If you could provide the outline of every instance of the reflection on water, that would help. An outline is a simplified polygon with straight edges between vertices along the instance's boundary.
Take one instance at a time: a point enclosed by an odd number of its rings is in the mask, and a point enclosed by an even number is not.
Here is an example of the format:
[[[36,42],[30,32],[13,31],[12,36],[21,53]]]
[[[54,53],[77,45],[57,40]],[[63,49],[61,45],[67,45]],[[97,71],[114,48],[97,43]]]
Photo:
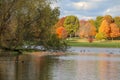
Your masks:
[[[58,56],[52,56],[40,57],[28,55],[23,55],[19,57],[19,61],[17,62],[14,61],[15,58],[14,57],[0,58],[0,80],[120,80],[120,55],[118,54],[83,54],[79,53],[74,55],[61,56],[57,57]]]
[[[48,79],[49,75],[48,76],[49,70],[47,62],[48,64],[48,62],[46,58],[42,57],[40,57],[42,58],[28,55],[23,55],[19,57],[19,61],[17,62],[14,61],[14,59],[9,60],[9,58],[12,58],[10,57],[5,58],[0,61],[0,80],[49,80],[49,77]]]

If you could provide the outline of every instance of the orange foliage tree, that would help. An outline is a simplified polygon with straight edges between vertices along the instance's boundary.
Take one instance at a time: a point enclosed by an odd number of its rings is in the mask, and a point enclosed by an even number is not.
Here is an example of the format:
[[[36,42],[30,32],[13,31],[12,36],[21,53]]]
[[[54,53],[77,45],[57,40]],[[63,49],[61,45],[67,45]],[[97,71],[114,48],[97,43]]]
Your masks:
[[[89,34],[87,35],[91,36],[95,36],[97,32],[96,31],[96,27],[93,25],[89,23],[90,27]]]
[[[80,37],[82,38],[86,37],[87,38],[90,36],[95,36],[96,34],[96,27],[93,25],[88,21],[79,21],[83,23],[80,23],[79,34]]]
[[[104,33],[106,37],[110,37],[110,26],[108,22],[106,21],[108,20],[103,20],[99,28],[99,33]]]
[[[58,27],[56,30],[56,34],[57,34],[59,38],[65,39],[67,36],[67,32],[65,28],[63,27]]]
[[[109,24],[113,22],[113,19],[111,15],[105,15],[103,19],[104,20],[106,20]]]
[[[105,15],[101,24],[99,28],[99,32],[102,33],[104,33],[106,37],[110,37],[111,27],[110,29],[110,24],[114,22],[113,21],[112,16],[108,15]]]
[[[119,37],[120,35],[120,30],[118,26],[114,23],[111,23],[110,26],[111,30],[110,37],[112,38]]]
[[[100,28],[99,29],[99,33],[104,33],[107,38],[112,38],[119,37],[120,35],[120,30],[118,26],[114,23],[113,19],[109,16],[110,17],[105,17],[101,24]]]
[[[80,20],[80,26],[76,33],[76,35],[77,35],[82,38],[87,37],[85,35],[87,34],[85,29],[87,29],[85,25],[85,24],[88,22],[84,20]]]

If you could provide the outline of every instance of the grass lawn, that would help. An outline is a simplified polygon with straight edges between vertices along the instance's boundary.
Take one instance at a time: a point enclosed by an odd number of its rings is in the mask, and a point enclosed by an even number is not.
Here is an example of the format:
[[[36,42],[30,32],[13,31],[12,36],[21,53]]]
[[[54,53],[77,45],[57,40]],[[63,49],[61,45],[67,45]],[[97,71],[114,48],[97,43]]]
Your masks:
[[[106,40],[102,41],[98,41],[94,40],[92,43],[88,43],[90,42],[86,39],[72,38],[70,39],[68,39],[67,42],[69,46],[73,46],[86,47],[100,47],[113,48],[120,48],[120,40],[108,40],[104,41]]]

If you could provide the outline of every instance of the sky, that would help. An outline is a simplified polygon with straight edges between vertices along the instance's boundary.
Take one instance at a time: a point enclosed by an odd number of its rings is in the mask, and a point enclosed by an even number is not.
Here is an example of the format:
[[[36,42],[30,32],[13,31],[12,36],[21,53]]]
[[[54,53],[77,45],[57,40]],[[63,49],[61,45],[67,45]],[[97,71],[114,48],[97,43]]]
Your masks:
[[[86,20],[90,19],[94,19],[98,16],[111,15],[112,17],[119,16],[120,16],[120,0],[58,0],[58,2],[54,4],[53,3],[53,7],[59,7],[60,11],[60,18],[71,15],[75,15],[76,16],[80,19],[84,19]]]

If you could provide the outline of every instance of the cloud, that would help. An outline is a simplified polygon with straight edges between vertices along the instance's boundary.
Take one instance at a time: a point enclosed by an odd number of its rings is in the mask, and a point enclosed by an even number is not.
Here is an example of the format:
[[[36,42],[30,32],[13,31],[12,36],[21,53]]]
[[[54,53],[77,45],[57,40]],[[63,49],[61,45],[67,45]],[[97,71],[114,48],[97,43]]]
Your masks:
[[[79,19],[91,19],[89,18],[95,19],[95,17],[99,16],[103,16],[107,14],[110,14],[112,16],[120,16],[120,7],[119,3],[120,5],[120,0],[113,0],[115,1],[111,0],[60,0],[58,4],[59,4],[61,15],[60,13],[60,17],[66,16],[69,15],[74,15],[79,17]]]
[[[90,0],[88,1],[97,2],[101,2],[106,0]]]
[[[82,19],[87,20],[91,19],[95,19],[95,17],[91,16],[85,16],[81,17]]]
[[[120,17],[120,5],[118,5],[111,8],[108,8],[104,13],[104,15],[108,14],[114,16],[119,15]]]
[[[92,9],[96,7],[97,6],[92,4],[94,3],[88,2],[75,2],[73,3],[72,3],[74,7],[78,10],[88,10]]]

